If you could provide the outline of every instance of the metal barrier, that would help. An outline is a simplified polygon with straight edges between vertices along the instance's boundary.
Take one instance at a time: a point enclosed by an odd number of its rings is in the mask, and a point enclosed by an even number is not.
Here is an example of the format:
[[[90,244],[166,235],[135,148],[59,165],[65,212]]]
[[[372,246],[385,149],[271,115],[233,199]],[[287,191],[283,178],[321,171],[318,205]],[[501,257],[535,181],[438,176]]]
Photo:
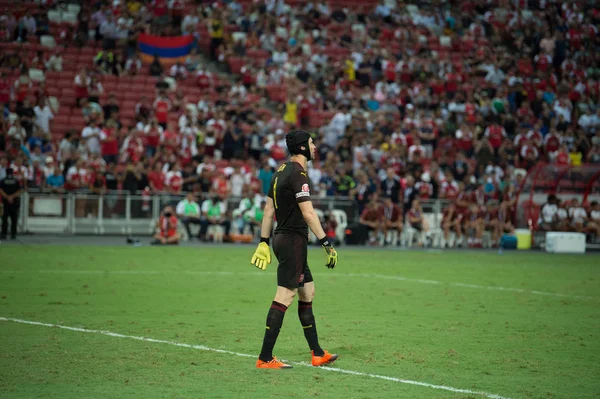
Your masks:
[[[82,192],[72,192],[59,194],[30,191],[23,193],[19,226],[19,232],[113,235],[149,235],[153,233],[161,211],[167,205],[175,206],[185,195],[160,194],[149,196],[140,194],[131,194],[125,191],[111,191],[103,195],[99,195]],[[348,223],[357,222],[360,216],[357,202],[347,197],[327,197],[323,198],[313,198],[313,206],[325,213],[334,209],[345,211]],[[445,200],[421,200],[423,211],[431,216],[432,227],[440,227],[442,212],[449,202]],[[237,208],[242,198],[229,197],[227,201],[229,214]]]
[[[38,191],[23,192],[19,228],[19,232],[113,235],[148,235],[153,233],[161,211],[166,205],[176,206],[179,201],[183,199],[184,195],[159,194],[151,196],[120,191],[111,191],[103,195],[90,194],[85,192],[53,193],[46,193]],[[314,198],[313,205],[324,212],[335,209],[343,210],[350,221],[358,218],[358,206],[354,200],[347,198]],[[229,197],[227,201],[229,213],[237,207],[242,198]]]

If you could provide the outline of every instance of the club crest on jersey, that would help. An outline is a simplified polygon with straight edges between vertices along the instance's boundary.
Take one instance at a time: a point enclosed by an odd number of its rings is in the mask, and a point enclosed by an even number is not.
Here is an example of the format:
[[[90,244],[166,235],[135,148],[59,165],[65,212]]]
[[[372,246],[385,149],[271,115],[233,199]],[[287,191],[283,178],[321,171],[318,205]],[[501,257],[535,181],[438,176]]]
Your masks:
[[[309,186],[308,184],[303,184],[301,188],[301,192],[297,192],[295,195],[296,198],[307,197],[311,196],[310,195]]]

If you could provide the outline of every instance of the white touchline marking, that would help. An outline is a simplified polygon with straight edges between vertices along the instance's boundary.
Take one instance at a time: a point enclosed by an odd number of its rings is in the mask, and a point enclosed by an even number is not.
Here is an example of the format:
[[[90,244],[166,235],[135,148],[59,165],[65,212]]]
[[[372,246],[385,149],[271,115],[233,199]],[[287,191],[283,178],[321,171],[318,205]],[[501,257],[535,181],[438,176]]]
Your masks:
[[[5,321],[40,326],[58,328],[71,331],[87,333],[93,333],[113,337],[130,339],[140,341],[163,344],[187,348],[232,355],[240,357],[257,358],[258,355],[247,354],[221,349],[212,348],[201,345],[195,345],[151,338],[123,334],[102,330],[97,330],[53,324],[39,322],[5,317],[0,317],[0,321]],[[492,399],[511,399],[507,397],[481,391],[476,391],[451,387],[449,386],[432,384],[418,381],[403,379],[381,375],[342,369],[334,367],[319,367],[319,369],[346,374],[373,378],[406,384],[459,393],[482,396]],[[311,367],[313,366],[305,362],[294,362],[283,360],[287,363],[299,366]]]
[[[395,275],[389,275],[362,273],[334,273],[313,273],[313,276],[322,277],[347,277],[370,278],[401,281],[433,285],[442,285],[485,290],[513,292],[551,297],[568,298],[587,300],[599,300],[600,297],[578,295],[574,295],[517,288],[497,286],[488,286],[457,282],[447,282],[435,280],[411,278]],[[98,274],[107,275],[111,274],[124,275],[145,275],[172,274],[207,275],[234,275],[255,276],[262,277],[271,275],[257,271],[245,272],[221,271],[199,271],[181,270],[163,271],[141,270],[0,270],[0,273],[31,273],[31,272],[67,274]]]

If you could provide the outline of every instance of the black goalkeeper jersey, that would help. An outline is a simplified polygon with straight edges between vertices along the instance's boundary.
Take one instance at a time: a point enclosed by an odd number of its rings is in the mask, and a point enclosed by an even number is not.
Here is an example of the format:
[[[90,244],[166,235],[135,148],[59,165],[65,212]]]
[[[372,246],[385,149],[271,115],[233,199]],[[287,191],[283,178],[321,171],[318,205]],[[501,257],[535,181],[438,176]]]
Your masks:
[[[281,233],[292,233],[301,235],[307,238],[308,234],[308,226],[304,219],[298,203],[310,201],[310,180],[307,173],[299,163],[290,161],[279,166],[271,181],[268,196],[273,199],[277,224],[274,234]]]

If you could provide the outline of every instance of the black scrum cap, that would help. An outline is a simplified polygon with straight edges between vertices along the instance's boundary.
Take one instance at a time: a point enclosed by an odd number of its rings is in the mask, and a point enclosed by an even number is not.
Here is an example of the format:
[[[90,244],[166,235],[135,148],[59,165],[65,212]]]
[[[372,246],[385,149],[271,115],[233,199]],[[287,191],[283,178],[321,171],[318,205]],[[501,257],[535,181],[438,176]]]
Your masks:
[[[308,142],[311,137],[307,131],[303,130],[295,130],[288,133],[285,138],[287,147],[290,154],[295,155],[299,154],[306,156],[307,160],[311,160],[311,155],[309,146]]]

